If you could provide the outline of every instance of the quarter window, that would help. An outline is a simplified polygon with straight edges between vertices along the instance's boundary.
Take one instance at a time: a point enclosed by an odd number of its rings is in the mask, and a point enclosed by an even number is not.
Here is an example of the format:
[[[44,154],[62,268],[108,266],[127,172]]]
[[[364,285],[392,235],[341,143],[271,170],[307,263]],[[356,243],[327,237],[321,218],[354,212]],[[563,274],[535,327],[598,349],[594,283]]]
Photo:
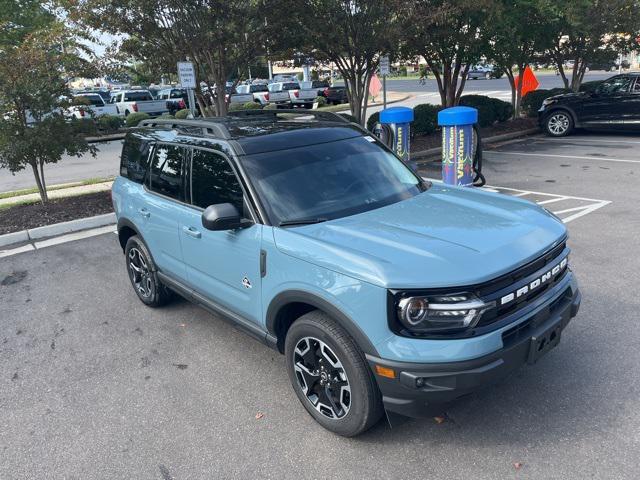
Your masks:
[[[180,201],[184,201],[184,191],[182,179],[182,174],[185,155],[185,149],[181,147],[160,144],[156,147],[151,166],[149,188],[153,191]]]
[[[599,89],[599,93],[604,94],[609,94],[629,92],[631,81],[631,77],[627,76],[618,76],[610,79],[606,81],[601,84]]]
[[[211,205],[223,203],[232,203],[242,214],[243,210],[243,192],[240,184],[232,168],[225,158],[209,151],[194,149],[193,153],[191,177],[191,186],[192,204],[202,208],[206,208]]]
[[[121,159],[120,174],[134,182],[142,184],[148,167],[149,148],[151,143],[135,134],[128,134],[125,140],[122,152]]]

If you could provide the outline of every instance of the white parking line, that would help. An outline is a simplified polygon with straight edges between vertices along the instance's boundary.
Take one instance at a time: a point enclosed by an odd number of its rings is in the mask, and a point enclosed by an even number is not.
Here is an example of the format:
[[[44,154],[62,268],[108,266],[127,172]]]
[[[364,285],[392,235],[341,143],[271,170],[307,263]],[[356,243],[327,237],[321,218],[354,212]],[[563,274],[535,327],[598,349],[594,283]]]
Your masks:
[[[553,203],[578,201],[587,203],[585,205],[557,210],[550,210],[556,215],[558,215],[565,224],[583,216],[593,212],[611,203],[611,201],[581,197],[548,193],[543,192],[523,190],[507,187],[485,185],[482,189],[496,193],[500,193],[516,197],[534,196],[543,197],[548,197],[547,199],[535,201],[539,205],[545,205]],[[423,177],[427,180],[434,182],[442,183],[441,179]],[[564,216],[565,213],[570,213],[575,211],[574,215]]]
[[[622,163],[640,163],[640,160],[622,159],[609,158],[599,157],[576,156],[553,154],[532,153],[512,151],[506,152],[492,150],[488,150],[483,152],[485,154],[493,154],[518,156],[526,156],[545,157],[567,159],[578,159],[594,161],[619,162]]]
[[[579,137],[561,138],[546,137],[545,140],[548,141],[558,142],[563,141],[572,143],[576,143],[578,141],[584,141],[592,143],[604,143],[627,144],[640,144],[640,141],[618,140],[609,140],[603,139],[599,137],[593,137],[587,138],[577,136]]]

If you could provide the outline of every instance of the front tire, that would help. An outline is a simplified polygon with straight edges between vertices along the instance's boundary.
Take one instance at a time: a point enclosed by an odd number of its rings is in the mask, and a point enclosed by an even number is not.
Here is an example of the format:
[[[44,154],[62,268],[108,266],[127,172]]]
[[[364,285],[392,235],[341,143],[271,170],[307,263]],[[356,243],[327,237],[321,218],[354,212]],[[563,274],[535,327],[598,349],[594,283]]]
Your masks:
[[[544,127],[547,134],[553,137],[561,137],[569,135],[572,131],[574,127],[574,123],[570,113],[560,110],[550,113],[544,121]]]
[[[128,239],[125,248],[125,256],[129,278],[136,294],[141,301],[148,306],[153,307],[158,307],[164,305],[170,301],[173,296],[172,292],[158,279],[157,270],[154,264],[151,256],[146,246],[136,234]]]
[[[345,330],[324,313],[319,311],[312,311],[297,319],[287,333],[285,344],[286,367],[294,390],[300,401],[311,416],[325,428],[339,435],[349,437],[359,435],[377,423],[383,414],[381,395],[371,371],[367,364],[363,354]]]

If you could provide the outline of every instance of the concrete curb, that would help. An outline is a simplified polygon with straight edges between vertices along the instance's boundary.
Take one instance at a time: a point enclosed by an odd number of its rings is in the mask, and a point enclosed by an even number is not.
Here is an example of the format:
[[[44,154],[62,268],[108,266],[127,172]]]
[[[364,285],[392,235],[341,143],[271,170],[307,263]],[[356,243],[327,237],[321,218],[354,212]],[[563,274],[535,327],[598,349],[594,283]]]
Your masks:
[[[107,135],[96,137],[86,137],[85,140],[89,143],[94,143],[105,142],[124,139],[126,135],[126,131],[125,133],[119,133]]]
[[[483,144],[495,143],[532,135],[540,132],[540,128],[536,127],[516,132],[511,132],[482,139]],[[437,157],[441,155],[441,146],[425,150],[411,153],[411,159],[413,160],[424,159],[433,157]]]
[[[4,247],[13,244],[27,242],[34,240],[51,237],[93,228],[115,224],[116,220],[115,213],[101,215],[45,226],[2,235],[0,235],[0,247]]]

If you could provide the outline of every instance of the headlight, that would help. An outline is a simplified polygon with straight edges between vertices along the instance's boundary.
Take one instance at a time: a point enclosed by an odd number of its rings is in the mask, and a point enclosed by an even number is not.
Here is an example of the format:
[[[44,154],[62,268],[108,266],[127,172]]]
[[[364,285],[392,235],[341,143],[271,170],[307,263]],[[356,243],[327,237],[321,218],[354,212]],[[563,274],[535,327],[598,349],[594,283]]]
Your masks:
[[[396,307],[398,320],[409,331],[416,334],[439,333],[453,332],[475,327],[484,312],[494,305],[485,303],[474,295],[469,293],[453,295],[439,295],[404,297],[398,301]]]
[[[544,99],[542,103],[542,106],[547,106],[556,102],[556,99],[550,98],[546,98],[548,99]]]

